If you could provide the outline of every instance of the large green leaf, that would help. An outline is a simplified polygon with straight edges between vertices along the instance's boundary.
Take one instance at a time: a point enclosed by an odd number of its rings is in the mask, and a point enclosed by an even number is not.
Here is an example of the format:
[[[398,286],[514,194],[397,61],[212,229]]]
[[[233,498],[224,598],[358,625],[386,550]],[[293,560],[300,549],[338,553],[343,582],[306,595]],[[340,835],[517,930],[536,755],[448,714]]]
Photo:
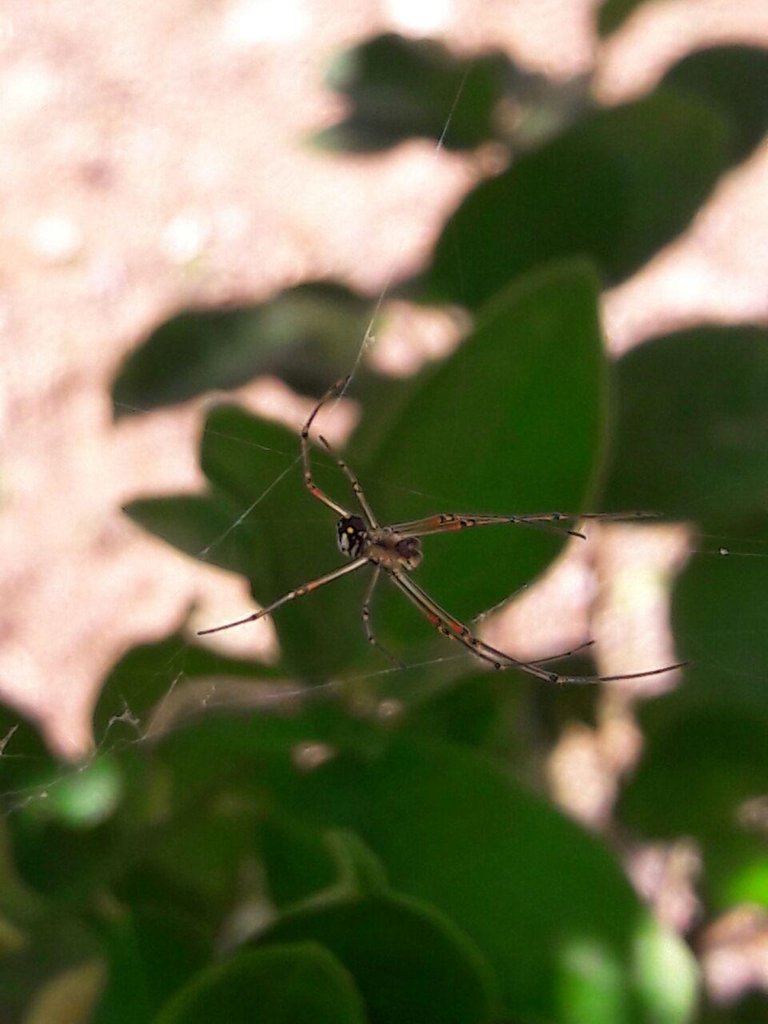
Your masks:
[[[576,512],[582,509],[596,483],[604,439],[606,392],[605,366],[597,314],[597,289],[593,274],[579,262],[548,268],[504,290],[480,315],[473,334],[451,359],[417,383],[370,460],[364,479],[376,510],[388,522],[439,512],[488,513]],[[562,541],[538,531],[516,526],[500,526],[424,539],[425,559],[413,576],[452,613],[464,617],[477,615],[533,579],[551,559]],[[407,620],[399,615],[395,623],[398,637],[406,637],[416,613],[409,611]]]
[[[155,1013],[173,992],[204,966],[210,952],[203,941],[193,920],[173,913],[166,904],[159,907],[146,906],[137,908],[112,920],[103,928],[108,970],[104,991],[92,1019],[92,1024],[141,1024],[154,1018]]]
[[[311,774],[290,773],[280,766],[262,776],[278,804],[310,823],[356,830],[386,867],[392,886],[436,906],[473,939],[498,975],[508,1014],[516,1018],[614,1024],[626,1021],[689,1021],[695,990],[695,970],[683,946],[650,923],[619,868],[602,845],[548,805],[525,792],[495,768],[466,751],[423,741],[399,740],[380,758],[366,759],[340,756]],[[660,964],[653,961],[664,944],[666,952]]]
[[[407,1020],[424,1024],[481,1024],[491,1021],[492,1002],[490,972],[474,945],[457,929],[431,908],[395,894],[382,893],[326,906],[314,906],[286,915],[259,939],[261,943],[314,941],[329,949],[349,971],[364,1000],[370,1019],[378,1024],[401,1024]]]
[[[431,295],[476,308],[514,277],[554,258],[590,256],[608,282],[626,278],[685,227],[732,157],[726,125],[721,115],[695,100],[663,90],[634,104],[598,112],[538,149],[520,158],[508,171],[480,185],[465,200],[443,230],[427,280]]]
[[[593,275],[578,262],[545,270],[503,292],[480,316],[475,331],[447,362],[402,390],[389,420],[379,424],[373,441],[363,426],[360,455],[354,436],[348,456],[382,522],[396,522],[439,511],[518,513],[544,511],[578,512],[595,481],[603,436],[604,364],[596,309],[597,291]],[[203,443],[203,467],[210,478],[247,516],[244,523],[251,544],[252,584],[258,601],[265,603],[344,562],[334,550],[334,515],[312,500],[301,483],[297,439],[285,431],[224,407],[211,414]],[[425,562],[415,575],[453,612],[467,617],[494,605],[542,570],[557,549],[557,539],[532,530],[502,526],[429,540]],[[363,579],[345,579],[280,608],[274,615],[287,665],[314,679],[351,662],[364,647],[359,621]],[[384,581],[374,610],[377,631],[401,655],[417,636],[432,636],[426,625],[420,634],[418,615],[396,594],[399,611],[378,615],[387,588]],[[313,454],[318,482],[337,499],[355,507],[348,483],[326,455]]]
[[[177,995],[155,1019],[155,1024],[210,1024],[215,1020],[233,1024],[321,1024],[367,1024],[362,1002],[348,974],[331,954],[314,943],[296,943],[262,949],[240,951],[232,958],[208,969]]]
[[[606,490],[605,508],[612,510],[641,507],[667,515],[699,521],[750,516],[764,507],[768,460],[768,332],[752,327],[697,327],[653,340],[632,350],[619,361],[616,372],[618,413],[615,448]]]

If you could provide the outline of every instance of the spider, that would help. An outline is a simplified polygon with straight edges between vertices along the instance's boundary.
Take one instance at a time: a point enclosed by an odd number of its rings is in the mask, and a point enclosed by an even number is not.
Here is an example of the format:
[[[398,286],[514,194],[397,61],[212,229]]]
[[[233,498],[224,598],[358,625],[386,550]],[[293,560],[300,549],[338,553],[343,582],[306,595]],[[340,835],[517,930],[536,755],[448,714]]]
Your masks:
[[[311,412],[300,433],[300,452],[304,483],[311,495],[339,516],[336,526],[338,548],[350,561],[326,574],[298,586],[260,610],[241,619],[198,631],[198,635],[208,635],[252,622],[269,615],[281,606],[368,565],[374,569],[364,595],[361,611],[366,640],[391,660],[395,660],[376,639],[370,621],[370,608],[375,587],[383,573],[409,599],[439,633],[462,644],[476,656],[498,670],[517,669],[542,680],[557,684],[607,682],[653,676],[684,666],[683,662],[648,671],[607,676],[567,675],[541,667],[552,658],[523,662],[491,646],[473,634],[470,628],[440,607],[409,575],[424,559],[420,537],[489,525],[514,524],[553,530],[584,539],[584,533],[556,524],[580,519],[603,519],[650,518],[654,513],[635,513],[620,515],[594,513],[575,516],[558,513],[523,515],[486,515],[443,513],[391,525],[380,525],[355,473],[321,434],[319,440],[348,480],[362,515],[350,511],[323,492],[312,477],[309,431],[321,408],[346,390],[351,377],[345,377],[328,389]],[[566,657],[590,645],[592,641],[554,657]]]

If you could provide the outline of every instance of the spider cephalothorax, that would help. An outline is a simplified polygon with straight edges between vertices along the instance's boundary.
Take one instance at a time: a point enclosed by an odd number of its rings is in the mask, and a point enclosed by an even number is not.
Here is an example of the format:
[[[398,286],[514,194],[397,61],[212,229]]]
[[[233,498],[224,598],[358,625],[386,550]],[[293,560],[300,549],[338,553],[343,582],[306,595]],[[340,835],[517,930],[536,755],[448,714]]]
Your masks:
[[[586,683],[653,676],[680,667],[675,665],[649,671],[613,676],[578,676],[561,674],[543,667],[545,661],[522,662],[484,642],[464,624],[440,607],[409,575],[422,561],[421,536],[491,525],[512,524],[549,529],[583,538],[583,533],[557,523],[583,519],[608,519],[645,518],[643,513],[620,515],[583,514],[579,516],[551,513],[523,515],[486,515],[443,513],[392,525],[380,526],[356,475],[323,437],[319,439],[348,480],[363,515],[353,514],[322,491],[313,478],[310,460],[309,429],[322,406],[345,391],[350,379],[345,378],[329,389],[313,409],[300,434],[300,446],[304,482],[311,495],[338,514],[337,541],[339,549],[350,561],[322,576],[298,586],[259,611],[237,621],[200,631],[200,635],[213,633],[259,619],[286,603],[368,565],[373,571],[362,605],[362,619],[367,640],[390,657],[376,639],[370,624],[370,606],[376,584],[383,572],[442,635],[457,640],[478,657],[497,669],[516,668],[545,681],[559,683]]]

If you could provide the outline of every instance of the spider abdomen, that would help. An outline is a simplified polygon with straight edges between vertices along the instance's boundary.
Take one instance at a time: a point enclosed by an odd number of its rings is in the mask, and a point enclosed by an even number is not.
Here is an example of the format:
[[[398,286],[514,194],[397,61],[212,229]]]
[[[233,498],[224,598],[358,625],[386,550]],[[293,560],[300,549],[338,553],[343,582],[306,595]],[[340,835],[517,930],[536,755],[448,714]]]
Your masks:
[[[416,537],[389,531],[385,528],[372,532],[369,537],[368,558],[385,568],[410,571],[416,568],[421,563],[423,556],[420,540]]]

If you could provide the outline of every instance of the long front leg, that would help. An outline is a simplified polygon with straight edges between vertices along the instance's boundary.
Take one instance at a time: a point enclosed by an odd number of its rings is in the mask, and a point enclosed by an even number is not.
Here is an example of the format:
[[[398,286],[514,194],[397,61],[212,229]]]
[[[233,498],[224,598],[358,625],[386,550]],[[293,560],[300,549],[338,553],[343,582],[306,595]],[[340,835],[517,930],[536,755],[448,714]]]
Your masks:
[[[406,522],[394,524],[388,527],[391,531],[412,536],[420,536],[457,531],[476,527],[508,524],[525,526],[578,537],[584,539],[585,535],[577,530],[558,523],[575,523],[581,520],[616,521],[628,521],[657,518],[657,513],[633,512],[631,513],[585,513],[575,514],[553,513],[510,515],[482,515],[455,513],[444,513]]]
[[[312,411],[301,431],[300,438],[300,447],[302,463],[304,484],[314,498],[333,510],[342,518],[349,517],[350,512],[330,497],[315,483],[311,469],[310,454],[309,431],[314,420],[321,408],[332,398],[341,395],[349,380],[347,377],[335,383],[322,397]]]

